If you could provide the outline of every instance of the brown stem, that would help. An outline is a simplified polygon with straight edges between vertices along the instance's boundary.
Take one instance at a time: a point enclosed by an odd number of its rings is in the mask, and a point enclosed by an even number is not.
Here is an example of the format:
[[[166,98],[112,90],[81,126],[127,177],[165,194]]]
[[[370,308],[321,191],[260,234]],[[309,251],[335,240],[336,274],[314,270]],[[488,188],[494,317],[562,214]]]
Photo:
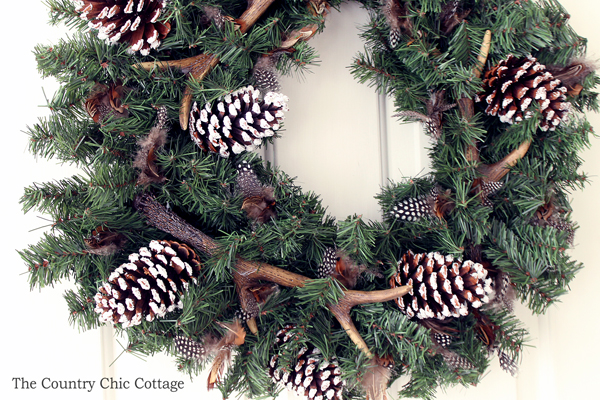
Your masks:
[[[218,246],[214,240],[202,232],[190,225],[174,213],[159,203],[151,196],[147,194],[141,194],[134,201],[135,208],[145,216],[149,224],[195,247],[210,256],[216,255]],[[248,287],[255,285],[259,281],[269,281],[285,287],[304,287],[310,278],[261,262],[247,260],[237,257],[234,269],[234,281],[243,307],[248,300],[248,296],[243,295]],[[377,291],[367,291],[345,290],[344,295],[336,304],[328,304],[327,306],[348,334],[351,339],[367,356],[372,357],[367,345],[361,337],[350,317],[350,309],[356,305],[370,303],[383,302],[395,299],[404,295],[410,291],[409,285],[390,289]]]
[[[345,291],[344,296],[337,304],[328,304],[328,308],[336,318],[342,327],[346,332],[352,341],[356,344],[359,349],[365,353],[369,358],[373,356],[366,343],[360,335],[353,322],[350,317],[350,309],[356,305],[369,303],[373,303],[389,301],[403,296],[411,290],[411,286],[403,286],[385,290],[368,292],[351,290]]]
[[[470,121],[474,117],[475,113],[474,108],[474,103],[473,98],[463,97],[457,100],[459,110],[462,116],[466,121]],[[470,143],[467,147],[465,154],[467,161],[472,162],[478,163],[480,161],[479,152],[475,143]]]
[[[476,65],[473,71],[475,76],[480,78],[488,56],[491,43],[491,30],[487,30],[484,35],[484,36],[478,57]],[[458,102],[459,109],[463,118],[468,121],[472,119],[475,113],[474,110],[474,102],[472,98],[462,97]],[[479,152],[476,143],[468,144],[465,154],[468,161],[480,162]]]

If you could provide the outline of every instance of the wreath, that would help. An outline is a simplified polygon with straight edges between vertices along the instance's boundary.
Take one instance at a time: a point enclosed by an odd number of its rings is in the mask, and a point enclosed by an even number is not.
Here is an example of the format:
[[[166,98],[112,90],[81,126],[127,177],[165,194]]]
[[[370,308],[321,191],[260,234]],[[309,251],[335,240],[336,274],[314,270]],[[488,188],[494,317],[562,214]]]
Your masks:
[[[562,296],[581,265],[567,255],[577,226],[571,221],[568,191],[586,184],[578,152],[587,145],[592,128],[581,112],[598,109],[595,72],[584,58],[586,42],[567,25],[568,13],[554,0],[360,0],[371,16],[361,34],[366,46],[350,68],[356,78],[393,98],[399,120],[420,121],[431,139],[431,174],[389,184],[376,196],[382,208],[381,221],[366,221],[355,214],[340,222],[329,216],[316,194],[303,191],[290,177],[252,151],[280,137],[288,99],[280,93],[279,76],[304,70],[318,59],[308,40],[324,28],[327,14],[343,1],[305,0],[194,1],[186,0],[49,0],[52,23],[62,23],[81,32],[53,46],[37,46],[35,53],[42,75],[55,77],[62,85],[49,103],[52,114],[28,130],[32,154],[76,164],[84,171],[79,175],[26,188],[21,201],[26,212],[37,208],[56,221],[40,242],[20,252],[28,268],[31,287],[43,287],[73,277],[79,288],[65,293],[72,323],[87,330],[108,322],[128,338],[127,351],[150,354],[164,350],[176,356],[178,368],[192,375],[209,367],[208,388],[219,387],[225,397],[237,390],[251,396],[274,396],[284,387],[310,399],[385,398],[388,385],[401,376],[410,376],[401,396],[431,398],[438,386],[476,384],[496,355],[503,369],[514,375],[527,333],[511,310],[514,299],[522,300],[534,313],[542,313]]]

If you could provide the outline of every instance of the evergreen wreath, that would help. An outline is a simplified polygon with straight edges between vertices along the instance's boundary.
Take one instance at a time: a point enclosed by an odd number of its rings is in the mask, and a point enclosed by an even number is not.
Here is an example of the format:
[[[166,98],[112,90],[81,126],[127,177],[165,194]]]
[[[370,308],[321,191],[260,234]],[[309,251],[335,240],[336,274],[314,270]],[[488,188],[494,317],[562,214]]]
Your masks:
[[[567,23],[568,15],[556,0],[360,0],[372,18],[361,34],[367,46],[350,68],[357,79],[393,97],[399,119],[422,121],[432,140],[430,174],[386,186],[378,195],[383,221],[365,221],[355,215],[335,222],[314,194],[305,192],[288,176],[250,151],[279,137],[288,99],[279,92],[278,76],[307,68],[317,59],[307,40],[324,28],[326,14],[343,1],[307,0],[192,1],[188,0],[49,0],[52,23],[62,23],[81,32],[53,46],[37,46],[35,53],[42,75],[55,77],[62,85],[49,103],[52,114],[29,129],[31,153],[79,165],[83,174],[26,188],[21,201],[25,212],[35,209],[50,215],[55,224],[39,243],[19,252],[28,267],[31,287],[45,287],[67,277],[76,280],[79,289],[65,294],[73,323],[87,330],[109,322],[129,338],[128,351],[149,354],[164,350],[177,356],[180,370],[193,374],[209,366],[209,388],[218,387],[226,397],[235,390],[251,396],[274,396],[285,387],[311,399],[384,398],[387,386],[400,376],[411,376],[400,396],[432,398],[438,386],[476,384],[495,355],[504,370],[514,375],[527,333],[511,311],[514,297],[524,302],[534,313],[542,313],[562,296],[581,265],[567,255],[576,227],[570,219],[569,191],[586,184],[578,152],[587,146],[592,129],[581,112],[598,109],[597,94],[592,91],[600,81],[584,57],[586,42]]]

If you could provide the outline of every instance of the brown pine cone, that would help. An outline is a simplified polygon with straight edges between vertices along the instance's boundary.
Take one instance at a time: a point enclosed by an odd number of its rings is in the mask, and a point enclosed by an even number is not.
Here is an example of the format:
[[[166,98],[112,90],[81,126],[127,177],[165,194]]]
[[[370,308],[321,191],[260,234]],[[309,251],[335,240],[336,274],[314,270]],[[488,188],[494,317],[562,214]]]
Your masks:
[[[319,349],[309,345],[308,347],[303,347],[298,354],[296,362],[292,370],[287,370],[278,363],[279,354],[274,354],[270,360],[268,373],[272,378],[274,382],[283,384],[288,390],[296,392],[299,395],[304,396],[311,400],[342,400],[342,394],[345,384],[341,377],[341,370],[335,361],[330,362],[323,360]],[[277,351],[282,346],[283,346],[295,336],[294,325],[287,325],[276,333],[275,347]]]
[[[202,150],[215,153],[227,158],[231,153],[235,154],[253,150],[262,143],[262,139],[273,136],[280,127],[284,114],[287,109],[287,97],[279,93],[271,92],[267,93],[261,101],[260,92],[249,86],[226,96],[220,101],[215,104],[207,104],[201,108],[195,102],[190,113],[189,125],[191,138]]]
[[[129,44],[131,51],[138,51],[143,55],[148,55],[151,49],[155,49],[160,45],[160,41],[166,37],[171,28],[170,23],[158,21],[166,2],[165,0],[75,0],[75,10],[80,13],[81,18],[89,21],[90,28],[98,30],[98,37],[112,44],[120,42]]]
[[[124,329],[141,323],[143,315],[147,321],[152,321],[157,317],[163,317],[169,312],[182,307],[182,303],[179,297],[188,289],[190,283],[195,283],[199,273],[201,265],[195,252],[189,246],[173,241],[154,241],[150,242],[149,248],[144,247],[140,248],[139,253],[134,253],[129,256],[129,263],[122,264],[111,273],[108,279],[94,297],[96,304],[95,311],[100,314],[99,318],[101,322],[121,323]]]
[[[529,56],[521,59],[510,55],[485,72],[483,83],[483,91],[475,96],[475,102],[481,102],[487,104],[485,112],[490,115],[499,117],[502,122],[511,124],[516,123],[532,116],[534,112],[529,108],[534,101],[538,103],[542,112],[543,118],[539,126],[543,131],[554,130],[561,122],[566,120],[570,109],[570,104],[566,99],[567,88],[547,70],[545,66],[539,63],[536,58]]]
[[[471,308],[478,308],[489,301],[488,295],[492,290],[492,279],[487,277],[488,271],[480,264],[470,260],[464,261],[456,260],[451,256],[444,256],[439,253],[421,253],[415,254],[410,250],[403,254],[402,258],[398,265],[398,272],[390,278],[390,287],[408,285],[413,287],[412,291],[395,300],[402,312],[410,318],[416,317],[420,319],[435,318],[442,320],[451,317],[467,316]]]

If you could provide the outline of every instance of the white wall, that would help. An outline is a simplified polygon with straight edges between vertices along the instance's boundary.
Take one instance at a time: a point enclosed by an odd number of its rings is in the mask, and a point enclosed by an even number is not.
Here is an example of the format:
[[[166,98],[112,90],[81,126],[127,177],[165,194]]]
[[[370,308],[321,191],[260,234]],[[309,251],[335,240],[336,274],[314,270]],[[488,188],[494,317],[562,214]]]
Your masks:
[[[34,213],[23,216],[18,203],[23,187],[33,182],[42,182],[71,174],[67,167],[33,158],[27,151],[27,136],[20,132],[45,112],[42,86],[50,97],[54,90],[53,82],[39,80],[31,51],[36,43],[55,42],[61,30],[46,26],[46,9],[36,0],[22,0],[5,4],[4,51],[1,67],[4,80],[1,112],[7,144],[2,159],[5,187],[2,203],[2,243],[6,245],[4,270],[8,280],[3,298],[6,310],[2,320],[3,357],[5,363],[0,382],[0,394],[9,399],[58,398],[65,399],[164,398],[167,394],[161,391],[100,391],[97,386],[92,392],[14,389],[14,378],[21,377],[41,383],[42,378],[96,380],[109,375],[131,381],[140,376],[152,379],[185,380],[185,389],[167,398],[191,399],[206,398],[204,377],[191,381],[176,371],[173,360],[163,355],[142,361],[126,353],[117,360],[111,370],[108,366],[120,351],[109,330],[80,333],[70,326],[62,293],[69,284],[30,293],[23,264],[15,251],[35,242],[43,230],[28,231],[47,224]],[[362,214],[365,218],[378,219],[379,211],[373,196],[385,180],[417,175],[426,165],[427,140],[415,124],[401,126],[389,118],[386,129],[379,129],[379,112],[391,115],[391,108],[369,88],[354,81],[347,68],[354,54],[362,48],[355,27],[366,20],[365,12],[352,4],[342,7],[343,14],[335,12],[330,16],[326,32],[312,40],[321,54],[322,64],[300,82],[292,79],[282,80],[283,90],[290,98],[290,109],[286,121],[286,131],[269,156],[306,188],[320,194],[333,215],[342,218],[352,213]],[[572,284],[570,293],[544,317],[532,317],[524,306],[517,311],[532,333],[532,347],[527,349],[519,376],[515,380],[499,369],[496,362],[478,387],[465,389],[460,386],[439,394],[439,399],[534,399],[595,398],[600,388],[597,378],[600,368],[600,322],[594,316],[594,298],[600,274],[595,257],[600,222],[596,204],[600,194],[600,183],[595,182],[600,171],[600,144],[593,139],[594,148],[584,153],[584,169],[591,175],[593,183],[585,191],[573,193],[574,219],[580,224],[573,256],[587,265]],[[589,57],[595,59],[600,56],[600,34],[596,26],[600,11],[597,0],[562,0],[572,16],[571,23],[579,34],[589,39]],[[600,127],[600,117],[594,114],[589,117],[596,127]],[[210,397],[220,398],[219,392],[211,392]]]

